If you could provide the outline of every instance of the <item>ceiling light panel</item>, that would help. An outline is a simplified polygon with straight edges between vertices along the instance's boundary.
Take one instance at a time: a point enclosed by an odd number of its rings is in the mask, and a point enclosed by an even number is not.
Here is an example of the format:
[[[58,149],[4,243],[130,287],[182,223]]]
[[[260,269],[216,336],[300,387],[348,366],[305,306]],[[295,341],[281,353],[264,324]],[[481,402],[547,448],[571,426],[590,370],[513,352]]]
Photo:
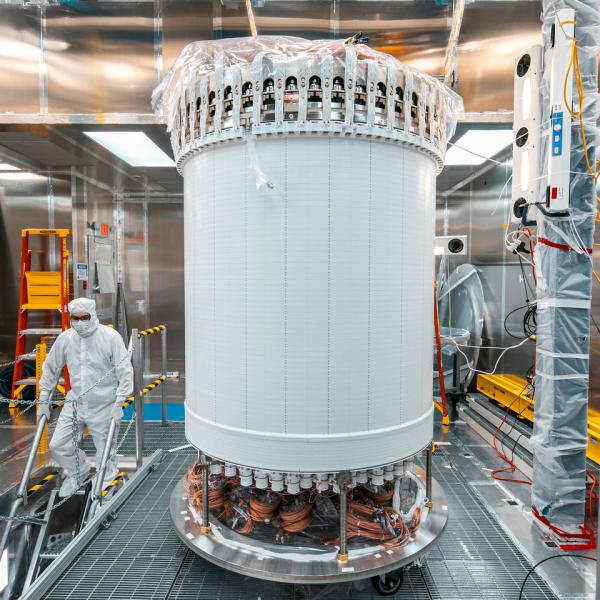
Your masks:
[[[101,145],[123,161],[134,167],[175,167],[175,162],[144,133],[139,131],[89,131],[83,133],[97,143]]]
[[[506,147],[512,144],[513,138],[513,134],[512,129],[472,129],[464,133],[460,138],[453,142],[447,152],[445,163],[446,166],[476,166],[481,164],[493,157]]]

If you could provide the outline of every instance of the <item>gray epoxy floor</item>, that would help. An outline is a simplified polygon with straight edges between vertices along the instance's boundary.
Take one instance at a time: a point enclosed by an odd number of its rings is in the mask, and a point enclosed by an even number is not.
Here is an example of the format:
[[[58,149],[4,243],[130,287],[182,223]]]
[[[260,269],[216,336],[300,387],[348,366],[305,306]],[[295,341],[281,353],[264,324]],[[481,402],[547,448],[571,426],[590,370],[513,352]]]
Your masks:
[[[336,599],[373,600],[380,597],[373,590],[369,581],[347,586],[296,586],[270,583],[244,577],[216,567],[197,556],[179,541],[170,523],[168,504],[173,485],[193,459],[193,451],[168,454],[159,469],[150,475],[122,508],[117,519],[108,531],[102,531],[53,586],[46,596],[51,599],[78,600],[97,598],[123,599],[130,598],[218,600],[249,599],[273,600]],[[441,447],[434,459],[435,476],[444,487],[448,497],[450,517],[447,530],[427,559],[425,567],[409,569],[397,598],[420,600],[481,599],[516,600],[520,586],[529,568],[529,563],[466,479],[456,461],[464,457],[452,454],[463,452],[459,443],[450,443]],[[172,448],[184,443],[182,425],[171,425],[168,432],[158,426],[148,426],[148,446],[155,444]],[[534,576],[528,583],[524,598],[535,600],[555,597],[539,576]]]

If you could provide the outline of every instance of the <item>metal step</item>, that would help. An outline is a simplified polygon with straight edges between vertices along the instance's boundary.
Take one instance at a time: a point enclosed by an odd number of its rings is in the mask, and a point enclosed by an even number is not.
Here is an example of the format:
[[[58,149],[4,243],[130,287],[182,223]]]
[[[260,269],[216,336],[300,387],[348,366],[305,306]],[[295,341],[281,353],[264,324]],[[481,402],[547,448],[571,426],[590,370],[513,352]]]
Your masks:
[[[63,332],[61,328],[30,328],[21,330],[20,334],[21,336],[32,335],[40,335],[38,336],[47,335],[58,335]]]
[[[47,560],[52,560],[57,559],[60,554],[61,553],[53,552],[49,552],[45,553],[41,553],[40,555],[40,559]]]

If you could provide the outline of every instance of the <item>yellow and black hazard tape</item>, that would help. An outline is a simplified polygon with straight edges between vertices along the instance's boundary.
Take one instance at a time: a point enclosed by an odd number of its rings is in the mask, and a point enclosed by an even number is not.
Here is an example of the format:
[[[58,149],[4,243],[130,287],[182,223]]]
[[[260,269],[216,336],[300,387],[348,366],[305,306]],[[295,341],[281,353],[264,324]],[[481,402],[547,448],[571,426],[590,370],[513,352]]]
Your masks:
[[[27,494],[29,495],[35,492],[40,490],[46,483],[57,477],[58,473],[59,472],[54,472],[49,474],[39,481],[39,482],[28,489]]]
[[[166,376],[165,375],[161,375],[158,379],[154,380],[154,381],[143,388],[143,393],[140,394],[140,396],[147,394],[166,380]]]
[[[124,478],[126,474],[123,470],[116,475],[116,477],[103,489],[102,494],[103,497],[107,495],[111,490],[114,487],[120,483],[124,482]]]
[[[147,394],[152,390],[159,386],[161,384],[167,379],[166,375],[161,375],[161,376],[143,388],[139,395],[141,397]],[[134,396],[131,394],[123,404],[123,409],[124,409],[131,405],[134,401]]]
[[[160,332],[166,329],[166,326],[161,324],[161,325],[157,326],[138,332],[138,337],[142,337],[155,334]]]

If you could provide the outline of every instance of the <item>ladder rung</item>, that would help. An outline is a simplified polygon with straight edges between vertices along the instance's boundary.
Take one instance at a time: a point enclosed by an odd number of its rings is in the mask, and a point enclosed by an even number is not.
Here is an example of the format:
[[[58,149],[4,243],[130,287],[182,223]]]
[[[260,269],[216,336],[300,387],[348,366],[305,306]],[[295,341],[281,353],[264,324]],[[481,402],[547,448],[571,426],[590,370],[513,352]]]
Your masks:
[[[61,306],[62,306],[60,302],[50,302],[48,303],[43,303],[35,304],[31,303],[25,304],[21,307],[23,311],[24,310],[33,311],[38,310],[42,311],[55,310],[61,310]]]
[[[18,362],[26,360],[35,360],[36,356],[36,352],[32,352],[30,353],[22,354],[17,357],[16,362]]]
[[[36,383],[36,378],[34,377],[29,377],[18,380],[15,385],[35,385]],[[58,384],[60,385],[64,385],[64,378],[60,378]]]
[[[61,328],[31,328],[29,329],[25,329],[21,330],[19,335],[23,336],[26,335],[58,335],[63,332]]]

